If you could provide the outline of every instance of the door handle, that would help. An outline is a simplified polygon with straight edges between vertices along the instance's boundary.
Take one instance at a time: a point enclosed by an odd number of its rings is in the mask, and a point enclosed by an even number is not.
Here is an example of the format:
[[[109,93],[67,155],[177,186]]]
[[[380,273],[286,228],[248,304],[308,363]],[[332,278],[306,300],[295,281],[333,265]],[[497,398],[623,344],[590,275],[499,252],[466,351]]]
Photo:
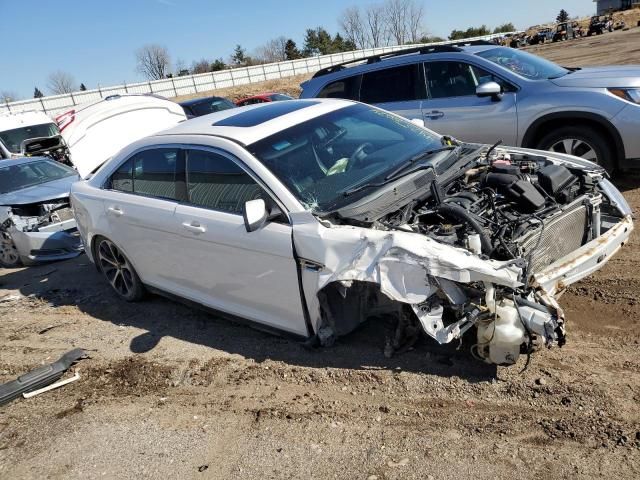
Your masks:
[[[111,213],[117,216],[121,216],[125,213],[117,206],[112,206],[114,207],[108,207],[107,211],[108,210]]]
[[[206,227],[202,226],[199,222],[195,221],[191,221],[193,222],[186,222],[182,223],[182,226],[187,230],[196,233],[205,233],[206,231]]]
[[[425,114],[425,116],[431,119],[435,119],[443,117],[445,115],[444,112],[435,110]]]

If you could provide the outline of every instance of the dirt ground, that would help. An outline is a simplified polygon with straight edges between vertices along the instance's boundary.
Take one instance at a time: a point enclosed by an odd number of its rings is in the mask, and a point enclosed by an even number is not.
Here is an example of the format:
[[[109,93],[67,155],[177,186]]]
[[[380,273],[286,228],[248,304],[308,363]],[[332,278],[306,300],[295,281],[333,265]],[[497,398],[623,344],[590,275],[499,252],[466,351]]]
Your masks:
[[[79,346],[91,355],[77,365],[81,380],[33,399],[20,399],[0,408],[0,479],[44,478],[147,478],[214,479],[223,478],[475,479],[640,478],[640,235],[636,231],[627,246],[594,276],[571,287],[561,300],[568,317],[569,338],[566,347],[538,352],[524,373],[525,359],[511,369],[485,366],[472,359],[465,349],[443,348],[425,340],[398,358],[384,358],[381,325],[370,323],[329,349],[309,350],[294,340],[273,336],[155,296],[133,305],[118,300],[86,258],[17,270],[0,270],[0,384]],[[640,177],[617,181],[637,216],[640,212]],[[572,49],[580,56],[582,43],[594,40],[582,40],[556,48],[552,55]],[[621,34],[608,34],[596,41],[606,42]]]

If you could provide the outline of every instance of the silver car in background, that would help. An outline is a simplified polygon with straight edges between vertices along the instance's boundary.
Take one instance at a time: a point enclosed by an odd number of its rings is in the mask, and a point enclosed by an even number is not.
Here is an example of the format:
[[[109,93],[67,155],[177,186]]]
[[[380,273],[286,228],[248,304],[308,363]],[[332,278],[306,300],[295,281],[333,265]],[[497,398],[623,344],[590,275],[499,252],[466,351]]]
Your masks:
[[[69,204],[70,185],[80,178],[75,170],[51,159],[39,157],[0,160],[0,266],[10,268],[42,261],[48,261],[72,258],[80,254],[83,250],[81,240],[77,232],[75,220]]]
[[[597,163],[610,172],[640,165],[640,66],[619,66],[568,69],[526,52],[485,42],[471,42],[464,44],[425,46],[357,60],[319,70],[312,79],[302,84],[301,98],[321,97],[344,98],[370,103],[411,119],[421,119],[429,129],[470,142],[494,143],[500,139],[507,145],[539,149],[574,155]]]

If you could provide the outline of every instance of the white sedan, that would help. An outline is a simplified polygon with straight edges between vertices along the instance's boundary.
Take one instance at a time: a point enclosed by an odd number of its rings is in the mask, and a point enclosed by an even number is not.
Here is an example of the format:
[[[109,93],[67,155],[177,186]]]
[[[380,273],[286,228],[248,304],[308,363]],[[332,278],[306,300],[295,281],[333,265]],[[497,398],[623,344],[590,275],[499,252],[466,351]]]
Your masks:
[[[384,315],[395,320],[396,330],[388,337],[385,352],[391,355],[413,343],[421,330],[442,344],[464,336],[474,355],[489,363],[514,364],[521,352],[530,352],[535,343],[561,346],[565,341],[565,320],[556,297],[567,286],[601,267],[626,241],[633,227],[629,207],[598,166],[575,157],[546,152],[463,143],[440,135],[386,111],[354,102],[327,99],[286,101],[234,109],[194,119],[125,147],[87,180],[73,184],[71,200],[88,255],[122,298],[138,301],[146,289],[195,302],[216,311],[328,345],[369,318]]]

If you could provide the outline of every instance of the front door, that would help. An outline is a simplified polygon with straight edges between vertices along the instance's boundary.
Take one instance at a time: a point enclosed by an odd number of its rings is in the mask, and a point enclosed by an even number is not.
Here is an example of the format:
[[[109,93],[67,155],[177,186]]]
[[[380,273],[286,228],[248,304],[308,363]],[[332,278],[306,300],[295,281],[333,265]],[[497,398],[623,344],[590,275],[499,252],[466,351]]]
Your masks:
[[[429,98],[421,104],[425,126],[443,135],[450,135],[462,141],[492,144],[502,139],[505,145],[517,145],[517,94],[514,88],[506,82],[486,71],[468,63],[455,61],[436,61],[424,63]],[[500,99],[476,96],[476,86],[489,81],[495,81],[502,85],[504,92]]]
[[[175,217],[176,227],[181,233],[180,266],[175,275],[181,295],[216,309],[296,334],[308,336],[302,306],[295,260],[293,254],[291,227],[283,216],[271,219],[263,228],[250,233],[246,231],[242,214],[245,201],[263,197],[269,205],[273,202],[261,186],[244,170],[234,158],[220,151],[193,149],[186,152],[186,180],[188,201],[177,206]]]

